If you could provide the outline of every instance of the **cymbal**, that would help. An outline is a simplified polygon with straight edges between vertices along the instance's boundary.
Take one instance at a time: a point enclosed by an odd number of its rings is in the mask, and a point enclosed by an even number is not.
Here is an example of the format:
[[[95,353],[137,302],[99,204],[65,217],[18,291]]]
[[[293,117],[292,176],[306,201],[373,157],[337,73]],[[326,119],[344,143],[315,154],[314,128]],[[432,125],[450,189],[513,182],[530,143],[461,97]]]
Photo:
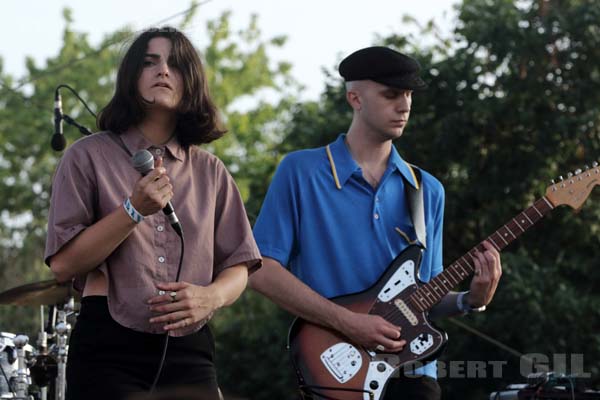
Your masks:
[[[70,283],[62,284],[53,279],[42,281],[24,285],[12,288],[0,293],[0,304],[25,305],[37,306],[42,305],[53,305],[63,303],[67,301],[69,297],[74,296],[78,301],[79,295],[72,288]]]

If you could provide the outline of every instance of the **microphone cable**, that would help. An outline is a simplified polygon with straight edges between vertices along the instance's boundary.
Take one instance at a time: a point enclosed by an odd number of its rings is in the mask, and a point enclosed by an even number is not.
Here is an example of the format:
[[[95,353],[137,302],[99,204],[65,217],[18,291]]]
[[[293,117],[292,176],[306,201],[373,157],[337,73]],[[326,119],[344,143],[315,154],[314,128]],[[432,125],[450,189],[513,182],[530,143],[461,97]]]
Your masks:
[[[168,350],[169,336],[170,338],[169,332],[166,332],[165,335],[162,353],[158,368],[153,382],[149,392],[150,394],[154,393],[157,384],[163,369],[166,358],[167,348]],[[184,254],[184,238],[183,231],[179,232],[176,231],[180,239],[181,249],[178,267],[175,282],[179,282],[182,265],[183,258]]]
[[[93,112],[87,104],[81,97],[77,92],[77,91],[70,86],[66,84],[59,84],[55,90],[55,95],[59,93],[59,89],[64,88],[68,89],[70,91],[77,97],[87,110],[93,117],[97,119],[97,115]]]
[[[77,92],[77,91],[67,84],[59,84],[55,90],[55,103],[58,98],[59,104],[61,103],[60,98],[60,89],[63,88],[68,89],[83,105],[88,112],[97,120],[97,116]],[[91,135],[92,131],[78,123],[68,115],[62,112],[62,105],[59,105],[58,111],[59,109],[58,121],[55,119],[55,123],[60,121],[64,121],[78,129],[82,135]],[[63,151],[66,145],[66,141],[62,132],[55,132],[52,137],[51,143],[52,147],[55,151]],[[55,117],[57,119],[56,112],[56,103],[55,106]]]

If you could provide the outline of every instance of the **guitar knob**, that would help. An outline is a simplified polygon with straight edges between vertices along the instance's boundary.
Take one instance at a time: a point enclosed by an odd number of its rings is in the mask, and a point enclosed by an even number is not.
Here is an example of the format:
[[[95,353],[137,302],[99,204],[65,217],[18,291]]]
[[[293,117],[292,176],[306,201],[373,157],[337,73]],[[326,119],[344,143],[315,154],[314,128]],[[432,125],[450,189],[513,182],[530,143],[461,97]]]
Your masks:
[[[582,170],[581,169],[577,169],[576,171],[575,169],[575,175],[577,175],[581,174]]]
[[[386,369],[386,367],[384,363],[379,363],[377,366],[377,370],[380,372],[384,372]]]
[[[597,167],[598,166],[598,162],[593,162],[592,164],[593,168]]]
[[[560,182],[561,181],[565,180],[564,179],[562,175],[560,176],[559,177]]]
[[[569,180],[572,176],[573,178],[573,173],[569,172],[567,175],[567,177]]]
[[[372,390],[377,390],[379,386],[379,383],[377,381],[373,380],[374,381],[371,381],[369,385]]]

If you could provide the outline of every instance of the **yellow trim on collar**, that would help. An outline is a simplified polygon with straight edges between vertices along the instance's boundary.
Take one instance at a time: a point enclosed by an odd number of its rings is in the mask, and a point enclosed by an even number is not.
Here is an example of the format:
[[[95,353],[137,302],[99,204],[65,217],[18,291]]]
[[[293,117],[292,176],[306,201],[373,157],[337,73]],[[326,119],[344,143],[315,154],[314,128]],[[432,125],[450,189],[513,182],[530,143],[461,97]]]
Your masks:
[[[337,189],[340,190],[342,189],[341,185],[339,181],[334,161],[330,150],[330,146],[328,144],[326,147],[326,151],[330,164],[333,176]]]
[[[416,189],[419,190],[419,183],[417,179],[413,169],[411,165],[410,164],[405,162],[405,163],[408,167],[410,171],[413,178],[413,180],[415,184]]]

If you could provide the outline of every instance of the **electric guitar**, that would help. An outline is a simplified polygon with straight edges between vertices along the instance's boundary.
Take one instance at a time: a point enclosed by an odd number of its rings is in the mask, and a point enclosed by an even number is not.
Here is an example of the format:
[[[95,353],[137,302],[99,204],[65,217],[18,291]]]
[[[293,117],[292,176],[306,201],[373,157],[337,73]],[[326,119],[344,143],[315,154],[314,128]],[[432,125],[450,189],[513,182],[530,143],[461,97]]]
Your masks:
[[[409,246],[392,262],[385,272],[374,285],[362,292],[336,297],[332,301],[353,311],[378,315],[402,328],[402,338],[408,342],[402,351],[391,354],[363,348],[352,343],[338,332],[298,318],[293,322],[289,332],[288,345],[302,392],[315,399],[376,400],[382,398],[388,379],[399,368],[435,359],[443,349],[447,339],[446,333],[428,321],[428,311],[456,286],[475,272],[472,257],[477,249],[484,251],[484,246],[480,243],[425,284],[417,280],[422,249],[415,245]],[[586,167],[585,171],[578,170],[548,187],[545,195],[491,235],[487,239],[499,252],[556,207],[560,205],[568,205],[576,210],[580,209],[595,185],[600,184],[600,168],[595,161],[592,168]]]

